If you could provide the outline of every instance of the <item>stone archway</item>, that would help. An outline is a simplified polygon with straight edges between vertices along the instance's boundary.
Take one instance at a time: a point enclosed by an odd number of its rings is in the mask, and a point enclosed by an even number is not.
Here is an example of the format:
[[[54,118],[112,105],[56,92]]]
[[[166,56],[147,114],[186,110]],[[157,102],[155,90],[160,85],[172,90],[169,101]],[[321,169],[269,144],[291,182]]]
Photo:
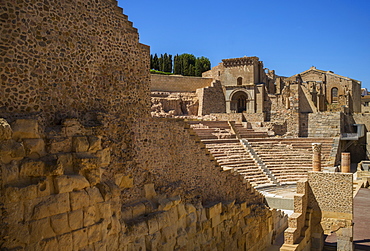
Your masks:
[[[231,102],[231,111],[233,111],[237,113],[241,113],[248,110],[248,94],[243,91],[237,91],[232,95]]]

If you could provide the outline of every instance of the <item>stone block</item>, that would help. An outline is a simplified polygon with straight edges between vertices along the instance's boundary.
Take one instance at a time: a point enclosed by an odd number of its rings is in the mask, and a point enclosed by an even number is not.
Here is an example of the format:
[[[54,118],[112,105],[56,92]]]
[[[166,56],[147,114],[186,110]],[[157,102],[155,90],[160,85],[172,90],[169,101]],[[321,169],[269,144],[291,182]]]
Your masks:
[[[41,218],[64,213],[70,210],[70,201],[68,192],[63,194],[60,194],[52,195],[42,198],[41,202],[40,202],[34,207],[33,214],[33,219],[38,220],[36,219],[41,219]]]
[[[186,214],[185,205],[181,203],[177,205],[178,217],[180,219],[183,217],[185,217],[187,213]]]
[[[171,242],[176,239],[175,238],[177,234],[177,229],[175,225],[174,224],[167,227],[161,229],[162,238],[163,242]]]
[[[64,174],[75,174],[75,172],[73,168],[73,155],[70,153],[62,153],[57,155],[57,165],[59,166],[64,170]]]
[[[57,237],[59,249],[60,251],[65,250],[73,250],[73,244],[72,233],[65,233],[67,234],[59,235]]]
[[[133,217],[132,207],[123,207],[122,209],[121,216],[123,220],[127,221],[132,219]]]
[[[83,211],[82,209],[78,209],[78,210],[68,212],[68,221],[69,227],[73,230],[79,229],[83,227],[84,219],[83,215]]]
[[[132,211],[132,216],[133,218],[137,217],[146,213],[146,208],[144,204],[142,203],[138,203],[131,205]]]
[[[98,188],[94,186],[95,187],[89,187],[85,189],[86,191],[89,196],[90,203],[91,205],[95,205],[96,204],[104,201],[104,200]]]
[[[48,140],[47,145],[47,151],[52,154],[59,153],[67,153],[72,151],[72,138],[64,137],[56,137]]]
[[[18,140],[18,139],[29,138],[40,138],[39,128],[37,120],[31,119],[18,119],[11,123],[11,125],[13,132],[13,139]]]
[[[111,207],[109,202],[103,202],[101,203],[97,203],[96,205],[97,211],[98,209],[99,217],[102,219],[107,219],[111,217],[112,215]]]
[[[43,239],[39,244],[39,250],[58,250],[59,248],[58,241],[56,237],[51,238]]]
[[[170,221],[168,212],[161,212],[163,213],[159,213],[155,214],[155,217],[157,220],[159,228],[160,229],[164,228],[170,225],[171,223]]]
[[[88,242],[91,243],[97,242],[102,240],[101,230],[102,226],[101,222],[100,224],[95,224],[87,228],[87,230]]]
[[[222,210],[222,203],[217,203],[219,204],[216,204],[208,208],[207,209],[207,215],[208,219],[210,219],[216,216],[221,214]]]
[[[18,183],[19,173],[19,164],[17,161],[13,161],[8,164],[4,164],[0,165],[2,176],[2,181],[4,185]]]
[[[149,218],[147,221],[148,226],[149,234],[153,234],[158,231],[159,231],[159,225],[157,221],[156,217],[152,217],[154,218]]]
[[[72,151],[77,152],[87,152],[89,148],[89,142],[87,137],[85,136],[75,136],[73,137],[72,138]]]
[[[30,222],[30,242],[38,242],[42,240],[43,239],[55,237],[56,235],[50,225],[50,221],[49,218],[44,218],[42,219],[41,219],[33,221]]]
[[[176,207],[175,207],[171,208],[171,209],[167,211],[170,222],[176,222],[179,218],[178,212],[178,208]]]
[[[36,159],[42,157],[46,155],[45,148],[45,143],[43,139],[22,139],[25,150],[26,156],[32,159]]]
[[[111,222],[107,229],[108,230],[107,234],[109,235],[112,235],[123,232],[121,228],[121,224],[118,218],[115,215],[111,217]]]
[[[107,244],[103,241],[98,241],[100,242],[96,242],[92,245],[94,245],[94,250],[101,251],[108,251],[107,246]]]
[[[9,124],[4,118],[0,118],[0,141],[4,140],[8,140],[12,138],[13,132],[10,125]]]
[[[20,160],[25,157],[25,150],[23,144],[10,139],[11,140],[3,140],[0,145],[0,162],[2,162],[6,164],[10,163],[13,160]]]
[[[37,185],[28,185],[30,186],[21,187],[17,187],[9,186],[5,188],[5,197],[8,203],[9,202],[14,202],[28,200],[32,200],[36,198],[37,196]]]
[[[196,213],[196,209],[194,205],[188,203],[184,205],[186,206],[185,207],[187,214]]]
[[[114,183],[116,182],[110,181],[108,179],[108,181],[98,184],[97,185],[98,188],[104,199],[104,201],[107,201],[111,199],[112,198],[118,197],[120,195],[120,191],[119,187]]]
[[[20,174],[20,176],[27,177],[35,177],[46,176],[46,171],[45,162],[39,160],[35,160],[27,159],[29,160],[25,160],[21,165]]]
[[[57,193],[67,193],[69,192],[81,190],[85,188],[90,186],[90,184],[84,176],[80,175],[60,175],[62,176],[57,176],[54,180],[55,187]]]
[[[88,241],[87,230],[86,228],[82,228],[82,229],[77,230],[73,232],[72,231],[72,236],[73,250],[79,250],[79,249],[88,245]]]
[[[134,187],[134,180],[132,176],[130,175],[117,174],[115,177],[115,183],[116,183],[118,187],[123,188],[130,188]]]
[[[95,153],[97,151],[102,149],[101,144],[101,137],[95,136],[88,136],[89,147],[88,150],[89,152],[93,152]]]
[[[62,129],[65,135],[69,137],[72,136],[77,135],[85,133],[84,132],[83,128],[80,122],[76,119],[65,119],[67,120],[63,121],[63,129]]]
[[[99,160],[99,166],[104,167],[105,167],[109,165],[111,161],[110,152],[110,148],[107,148],[100,150],[96,152],[96,154]]]
[[[73,211],[84,207],[85,206],[90,205],[90,202],[89,197],[86,191],[84,190],[80,190],[82,191],[76,191],[70,192],[70,200],[71,208]]]
[[[166,198],[160,198],[158,201],[159,204],[158,209],[158,210],[162,211],[166,211],[172,208],[174,205],[173,201],[170,200]]]
[[[64,214],[55,215],[50,217],[51,226],[54,231],[57,235],[60,235],[71,231],[71,228],[69,227],[68,220],[68,214],[66,213],[62,213]]]
[[[217,215],[213,215],[215,216],[211,218],[212,228],[213,228],[220,224],[221,222],[221,215],[219,214]]]
[[[129,227],[128,230],[129,235],[134,236],[141,236],[146,235],[150,232],[149,231],[148,225],[146,221],[142,221],[140,222],[136,222]]]
[[[83,221],[84,227],[86,227],[90,226],[94,224],[99,220],[96,208],[95,206],[88,206],[90,207],[86,207],[83,209],[84,215]]]
[[[149,199],[150,200],[157,196],[157,194],[155,190],[154,185],[153,183],[149,184],[145,184],[144,186],[145,198]]]

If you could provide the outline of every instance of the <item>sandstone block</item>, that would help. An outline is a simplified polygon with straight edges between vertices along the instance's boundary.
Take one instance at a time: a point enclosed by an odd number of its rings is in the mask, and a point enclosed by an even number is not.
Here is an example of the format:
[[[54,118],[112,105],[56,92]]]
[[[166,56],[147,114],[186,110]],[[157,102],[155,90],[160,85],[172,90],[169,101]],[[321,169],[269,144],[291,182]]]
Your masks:
[[[79,209],[74,211],[68,212],[68,221],[69,227],[73,230],[79,229],[83,227],[83,210],[81,209]]]
[[[56,237],[52,237],[54,238],[43,239],[39,244],[39,250],[58,250],[59,248],[58,242]]]
[[[162,211],[166,211],[172,208],[174,205],[173,201],[170,200],[166,198],[162,198],[158,200],[159,206],[158,205],[158,210]]]
[[[106,148],[96,152],[97,157],[99,158],[99,164],[101,167],[105,167],[109,165],[111,161],[110,152],[110,148]]]
[[[51,138],[47,143],[47,148],[48,152],[53,153],[51,154],[58,153],[67,153],[72,151],[72,138],[62,137],[54,137],[56,138]]]
[[[22,187],[14,187],[10,186],[5,189],[5,193],[7,201],[10,202],[15,202],[27,200],[31,200],[36,198],[37,196],[37,185],[28,185],[30,186]]]
[[[179,219],[177,207],[175,207],[171,208],[171,209],[167,211],[170,222],[175,222]]]
[[[24,161],[21,166],[20,172],[20,176],[27,177],[35,177],[46,176],[46,173],[45,162],[38,160],[33,160],[29,159],[29,160]]]
[[[101,137],[93,136],[88,136],[89,147],[88,150],[90,152],[95,152],[102,149],[101,144]]]
[[[48,217],[52,215],[55,215],[64,213],[70,210],[70,201],[68,192],[63,194],[50,195],[42,199],[42,201],[35,206],[33,212],[33,219],[40,219],[44,217]]]
[[[196,213],[196,209],[194,205],[188,203],[184,205],[186,206],[185,207],[187,214]]]
[[[175,225],[174,224],[167,227],[161,229],[162,238],[162,242],[171,242],[176,239],[175,238],[177,234],[177,229]]]
[[[63,169],[65,174],[73,174],[75,173],[73,169],[73,155],[69,153],[62,153],[57,155],[57,165],[61,168]]]
[[[132,212],[133,218],[137,217],[146,213],[146,208],[144,204],[142,203],[137,203],[131,206],[132,208]]]
[[[21,160],[24,156],[25,158],[25,151],[24,147],[22,143],[19,143],[11,139],[12,140],[3,140],[0,145],[0,162],[2,162],[6,164],[10,163],[13,160]]]
[[[95,242],[94,245],[94,250],[105,251],[109,250],[107,248],[107,244],[103,241],[98,241],[100,242]]]
[[[85,189],[87,192],[89,196],[90,203],[91,205],[95,205],[97,203],[103,202],[104,200],[98,188],[96,187],[89,187]]]
[[[134,187],[134,178],[130,175],[117,174],[115,177],[116,184],[121,188],[130,188]]]
[[[133,218],[133,216],[132,207],[123,207],[122,209],[121,216],[123,220],[127,221]]]
[[[1,118],[0,119],[0,141],[4,140],[8,140],[12,138],[13,132],[10,125],[8,123],[5,119]]]
[[[171,223],[170,221],[168,212],[164,212],[156,214],[155,213],[155,218],[156,218],[159,226],[159,230],[160,229],[164,228],[170,225]]]
[[[63,123],[63,129],[62,129],[66,136],[68,137],[84,133],[83,128],[80,122],[76,119],[66,119]]]
[[[13,161],[8,164],[4,164],[0,165],[2,176],[2,180],[4,185],[15,183],[18,181],[19,173],[19,164],[17,161]]]
[[[157,194],[155,190],[154,185],[153,183],[149,184],[145,184],[144,186],[145,198],[149,199],[150,200],[157,196]]]
[[[77,152],[87,152],[89,148],[89,142],[86,136],[76,136],[72,137],[72,151]]]
[[[45,143],[43,139],[22,139],[23,143],[27,157],[34,159],[41,158],[39,157],[45,156]]]
[[[57,237],[59,249],[60,251],[65,250],[73,250],[73,246],[72,233],[65,233],[67,234],[59,235]]]
[[[83,209],[84,215],[83,221],[84,227],[86,227],[90,226],[94,224],[99,220],[98,217],[97,211],[95,206],[88,206],[90,207],[86,207]]]
[[[112,181],[108,181],[98,184],[97,185],[98,188],[104,199],[104,201],[107,201],[112,198],[118,197],[120,194],[120,190],[118,186]]]
[[[53,193],[52,189],[50,184],[53,184],[50,177],[48,177],[48,178],[38,183],[36,188],[37,190],[37,197],[46,197]]]
[[[183,217],[185,217],[187,213],[186,214],[185,205],[181,203],[177,205],[178,217],[180,219]]]
[[[111,207],[109,202],[103,202],[101,203],[97,203],[96,205],[99,215],[100,218],[103,219],[107,219],[111,217],[112,215]]]
[[[89,186],[90,186],[90,184],[84,176],[80,175],[63,175],[61,176],[57,176],[54,181],[55,186],[57,193],[66,193],[78,190],[81,190]]]
[[[51,225],[52,228],[57,235],[60,235],[71,231],[71,230],[68,223],[68,214],[66,213],[62,213],[64,214],[55,215],[50,217]]]
[[[11,124],[11,125],[13,132],[13,138],[16,140],[26,138],[40,138],[39,129],[37,120],[31,119],[18,119]]]
[[[218,203],[211,207],[207,208],[207,217],[210,219],[216,216],[221,214],[222,210],[222,203]]]
[[[140,221],[142,222],[137,222],[129,227],[129,234],[132,236],[138,236],[147,235],[149,232],[148,225],[146,221]]]
[[[43,218],[38,220],[32,221],[30,223],[30,241],[33,242],[37,242],[43,240],[41,239],[51,238],[55,236],[55,234],[53,230],[50,225],[50,221],[49,218]]]
[[[101,230],[102,226],[102,224],[97,224],[90,226],[87,230],[88,242],[91,243],[97,242],[101,240],[102,240]]]
[[[148,226],[149,234],[153,234],[158,231],[159,231],[159,225],[156,218],[154,216],[153,218],[149,218],[147,221]]]
[[[70,202],[71,208],[73,211],[84,207],[85,206],[90,205],[90,202],[89,197],[86,191],[84,190],[80,190],[82,191],[76,191],[70,192]]]
[[[118,218],[116,217],[118,216],[112,216],[111,218],[111,222],[107,229],[108,230],[107,234],[109,235],[113,235],[118,233],[118,234],[123,232],[125,231],[122,231],[120,222]]]
[[[214,228],[221,223],[221,215],[219,214],[217,215],[213,215],[215,216],[211,218],[212,228]]]
[[[73,250],[79,250],[79,249],[88,245],[88,242],[87,229],[85,228],[77,230],[73,232],[72,231],[72,236]]]

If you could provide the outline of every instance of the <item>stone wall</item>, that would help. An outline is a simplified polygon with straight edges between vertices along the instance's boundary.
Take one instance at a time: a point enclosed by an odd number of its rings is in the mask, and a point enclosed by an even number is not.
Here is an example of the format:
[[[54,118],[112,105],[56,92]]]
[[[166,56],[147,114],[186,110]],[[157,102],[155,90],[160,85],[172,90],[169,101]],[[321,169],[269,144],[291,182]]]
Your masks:
[[[107,111],[128,116],[149,116],[148,106],[150,101],[149,96],[149,47],[139,43],[138,32],[132,25],[114,0],[106,1],[101,0],[93,1],[63,1],[59,0],[51,2],[39,1],[33,2],[5,0],[0,3],[0,20],[3,28],[2,43],[2,49],[0,74],[2,79],[2,84],[0,88],[0,117],[10,117],[16,114],[27,114],[34,113],[41,114],[49,124],[66,117],[82,117],[90,111]]]
[[[151,74],[151,88],[150,86],[151,91],[177,92],[194,92],[200,88],[204,88],[210,86],[213,81],[213,78],[190,77],[177,75],[169,75]]]
[[[197,92],[199,99],[199,108],[198,115],[200,116],[204,115],[208,115],[212,113],[225,113],[226,111],[226,105],[225,98],[222,86],[220,82],[216,81],[211,84],[213,85],[205,88],[199,89],[198,88]]]
[[[288,223],[288,227],[284,234],[284,244],[280,250],[322,250],[324,242],[324,234],[329,235],[335,231],[338,239],[337,244],[337,250],[353,250],[353,222],[353,174],[341,173],[308,172],[308,180],[303,180],[297,183],[297,194],[294,198],[294,212],[289,218]]]
[[[5,249],[66,250],[77,250],[96,249],[119,250],[127,248],[129,250],[171,250],[180,248],[210,250],[219,247],[231,247],[235,250],[256,250],[269,246],[274,237],[285,229],[286,218],[282,213],[267,208],[263,203],[263,196],[255,190],[240,175],[222,171],[210,157],[190,129],[180,120],[141,119],[134,131],[134,144],[135,157],[122,163],[118,162],[117,152],[129,150],[128,142],[117,145],[108,141],[105,132],[108,126],[92,127],[84,127],[76,119],[68,119],[59,126],[50,127],[43,131],[36,120],[28,119],[17,119],[10,125],[2,118],[0,130],[1,181],[0,185],[1,223],[1,232],[0,247]]]
[[[335,112],[322,112],[320,113],[312,113],[308,114],[308,136],[311,137],[335,137],[339,136],[342,131],[342,128],[343,124],[341,118],[341,113],[339,112],[333,113]]]

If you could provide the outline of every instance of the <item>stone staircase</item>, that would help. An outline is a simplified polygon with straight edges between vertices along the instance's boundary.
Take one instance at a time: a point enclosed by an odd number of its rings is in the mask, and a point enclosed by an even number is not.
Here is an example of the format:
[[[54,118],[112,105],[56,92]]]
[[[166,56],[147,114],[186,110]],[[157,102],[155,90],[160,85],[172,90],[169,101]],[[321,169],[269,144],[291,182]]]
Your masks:
[[[255,187],[260,186],[268,186],[273,184],[268,176],[258,165],[244,146],[240,143],[228,122],[224,121],[189,121],[189,123],[200,139],[202,143],[204,143],[209,152],[213,155],[215,159],[224,170],[229,170],[231,169],[239,173]]]
[[[322,143],[322,167],[324,170],[326,166],[330,164],[330,156],[333,139],[323,138],[270,138],[266,139],[248,139],[248,142],[252,147],[257,155],[258,155],[280,184],[283,184],[295,182],[302,178],[306,178],[308,171],[312,170],[312,143]]]
[[[332,166],[331,159],[333,143],[333,138],[274,138],[268,137],[268,132],[258,132],[245,126],[245,124],[225,121],[189,121],[187,122],[210,153],[224,170],[233,170],[238,172],[254,186],[266,186],[295,183],[300,179],[307,177],[307,172],[312,170],[312,143],[322,143],[322,166],[323,170]]]

